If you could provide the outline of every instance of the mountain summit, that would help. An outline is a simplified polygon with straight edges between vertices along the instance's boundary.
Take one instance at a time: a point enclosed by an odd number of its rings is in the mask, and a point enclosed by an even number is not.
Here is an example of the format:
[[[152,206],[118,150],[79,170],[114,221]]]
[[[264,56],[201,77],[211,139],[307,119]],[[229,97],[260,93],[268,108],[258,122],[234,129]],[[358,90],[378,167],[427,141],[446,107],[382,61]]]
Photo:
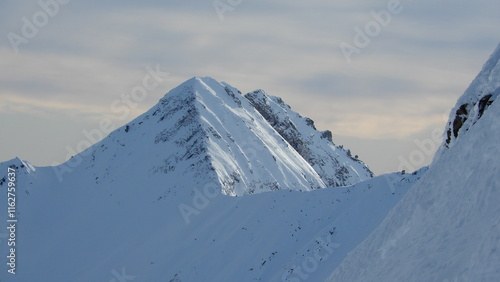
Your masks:
[[[315,129],[313,121],[297,114],[279,98],[266,95],[263,91],[257,91],[243,96],[240,91],[226,83],[222,83],[208,77],[193,77],[167,93],[152,109],[116,131],[84,152],[83,162],[75,170],[83,169],[92,171],[98,184],[113,181],[108,175],[122,175],[136,179],[157,178],[174,192],[185,187],[199,186],[208,183],[219,187],[223,194],[234,196],[282,189],[307,191],[332,186],[345,186],[352,185],[372,177],[370,170],[348,152],[333,144],[331,131],[320,132]]]

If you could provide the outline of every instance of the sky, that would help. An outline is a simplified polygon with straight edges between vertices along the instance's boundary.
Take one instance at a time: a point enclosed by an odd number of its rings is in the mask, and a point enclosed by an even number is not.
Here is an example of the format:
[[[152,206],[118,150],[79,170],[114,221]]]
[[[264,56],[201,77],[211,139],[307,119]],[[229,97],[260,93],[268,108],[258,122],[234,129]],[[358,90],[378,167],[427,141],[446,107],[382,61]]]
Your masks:
[[[116,127],[123,125],[155,105],[168,91],[193,76],[209,76],[228,83],[245,93],[262,88],[269,94],[280,97],[296,111],[314,120],[318,130],[332,130],[334,143],[349,148],[377,174],[402,170],[413,171],[430,162],[441,139],[450,110],[500,41],[500,3],[496,0],[466,1],[462,0],[414,1],[409,0],[311,1],[284,0],[270,1],[231,0],[185,1],[133,1],[32,0],[24,1],[1,1],[0,9],[0,162],[19,157],[39,166],[58,165],[85,147],[78,145],[87,138],[84,132],[97,128],[103,119],[110,119]],[[152,71],[163,75],[126,114],[119,114],[112,108],[145,79]]]

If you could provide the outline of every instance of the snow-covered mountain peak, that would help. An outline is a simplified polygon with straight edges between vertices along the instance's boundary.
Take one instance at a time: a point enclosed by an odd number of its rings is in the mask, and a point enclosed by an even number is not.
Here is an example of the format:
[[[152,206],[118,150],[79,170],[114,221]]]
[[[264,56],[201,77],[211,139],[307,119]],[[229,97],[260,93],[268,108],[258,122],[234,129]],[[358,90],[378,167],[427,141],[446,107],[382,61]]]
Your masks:
[[[75,170],[87,170],[83,174],[88,175],[90,170],[97,183],[107,183],[114,180],[109,176],[119,174],[126,178],[140,179],[154,177],[167,184],[169,191],[189,190],[195,187],[209,184],[217,186],[223,194],[234,196],[281,189],[306,190],[322,188],[326,186],[318,174],[267,122],[236,89],[227,84],[218,82],[213,79],[194,77],[167,93],[155,107],[113,133],[75,159],[85,159]]]
[[[223,194],[235,196],[284,189],[307,191],[326,187],[351,185],[370,178],[372,174],[363,163],[332,143],[330,131],[320,132],[315,130],[312,120],[301,117],[279,98],[270,96],[260,91],[243,96],[239,90],[227,84],[208,77],[193,77],[170,91],[150,110],[111,134],[103,140],[68,162],[79,173],[86,176],[90,173],[95,181],[102,184],[115,181],[110,175],[121,175],[132,180],[153,177],[169,185],[168,191],[190,190],[194,187],[208,184],[218,186]],[[257,94],[270,105],[269,111],[251,98]],[[65,173],[69,170],[62,167],[55,167],[56,171]]]
[[[31,164],[27,161],[23,160],[18,157],[15,158],[5,162],[0,162],[0,168],[4,171],[6,171],[8,167],[15,169],[17,171],[23,171],[23,172],[28,174],[36,172],[36,168]]]
[[[168,100],[173,99],[173,97],[190,95],[198,100],[202,100],[211,96],[215,96],[221,98],[225,103],[230,101],[223,98],[227,95],[230,95],[234,99],[236,98],[227,92],[231,92],[241,94],[239,90],[224,82],[220,82],[210,77],[200,77],[196,76],[187,80],[168,92],[160,101]]]
[[[225,83],[218,82],[211,78],[204,78],[194,77],[173,90],[162,99],[162,104],[169,105],[178,103],[180,97],[188,99],[189,111],[197,128],[205,133],[203,143],[213,169],[217,174],[225,194],[232,195],[250,194],[264,191],[285,189],[300,190],[308,190],[326,187],[315,170],[296,153],[274,130],[240,93],[237,89]],[[170,135],[172,130],[168,129],[164,136]],[[165,114],[170,115],[172,111],[168,110]],[[181,118],[183,124],[186,119]]]

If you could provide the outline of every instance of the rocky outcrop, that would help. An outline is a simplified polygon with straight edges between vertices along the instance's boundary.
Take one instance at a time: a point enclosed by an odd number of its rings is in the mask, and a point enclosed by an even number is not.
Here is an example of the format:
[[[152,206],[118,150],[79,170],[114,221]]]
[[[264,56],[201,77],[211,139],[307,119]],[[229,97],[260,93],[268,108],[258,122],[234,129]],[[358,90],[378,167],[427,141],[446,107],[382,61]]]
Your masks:
[[[370,178],[374,175],[363,162],[351,156],[349,151],[335,145],[332,140],[332,132],[328,130],[322,131],[317,130],[312,119],[304,117],[293,111],[281,98],[267,95],[263,90],[259,90],[246,94],[245,96],[255,108],[282,137],[314,168],[328,186],[344,186],[351,185]]]
[[[451,111],[450,117],[446,125],[445,134],[445,139],[435,157],[441,156],[442,152],[454,145],[456,139],[459,138],[469,130],[484,114],[496,99],[500,92],[500,44],[485,64],[480,72],[464,93],[458,100],[456,105]]]

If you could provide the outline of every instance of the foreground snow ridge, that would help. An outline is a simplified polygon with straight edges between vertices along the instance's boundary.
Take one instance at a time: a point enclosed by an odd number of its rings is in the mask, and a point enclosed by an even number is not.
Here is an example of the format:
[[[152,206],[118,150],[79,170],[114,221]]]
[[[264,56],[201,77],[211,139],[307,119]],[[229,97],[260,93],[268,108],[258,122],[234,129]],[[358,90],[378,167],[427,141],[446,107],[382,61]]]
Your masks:
[[[499,169],[500,143],[500,103],[494,101],[497,96],[500,79],[500,45],[476,79],[458,101],[454,109],[468,109],[455,117],[453,112],[448,125],[447,132],[455,125],[457,134],[445,141],[443,148],[438,154],[427,173],[420,179],[389,214],[379,227],[354,250],[330,276],[329,281],[493,281],[500,281],[500,176]]]
[[[497,281],[500,276],[500,187],[499,160],[500,151],[498,143],[500,139],[500,103],[493,103],[483,118],[470,128],[469,133],[461,139],[441,157],[409,192],[384,221],[361,245],[357,247],[333,273],[329,281]]]
[[[19,159],[0,164],[2,171],[8,165],[17,169],[19,181],[18,206],[20,228],[18,233],[20,245],[18,249],[19,265],[18,273],[6,281],[111,281],[117,273],[135,277],[135,281],[319,281],[327,278],[332,269],[342,261],[346,254],[371,233],[393,207],[425,171],[404,175],[396,173],[375,177],[354,186],[315,190],[310,192],[290,191],[275,191],[242,197],[232,197],[214,192],[213,186],[206,190],[198,186],[180,191],[172,191],[162,182],[137,183],[123,175],[111,184],[101,185],[83,174],[60,184],[50,168],[36,167],[36,173],[29,172]],[[196,210],[187,223],[179,210],[180,205],[189,205]],[[46,271],[53,265],[61,266],[55,271]],[[46,205],[54,199],[57,194],[57,205]],[[0,209],[7,209],[2,200]],[[7,256],[3,247],[0,255]]]

